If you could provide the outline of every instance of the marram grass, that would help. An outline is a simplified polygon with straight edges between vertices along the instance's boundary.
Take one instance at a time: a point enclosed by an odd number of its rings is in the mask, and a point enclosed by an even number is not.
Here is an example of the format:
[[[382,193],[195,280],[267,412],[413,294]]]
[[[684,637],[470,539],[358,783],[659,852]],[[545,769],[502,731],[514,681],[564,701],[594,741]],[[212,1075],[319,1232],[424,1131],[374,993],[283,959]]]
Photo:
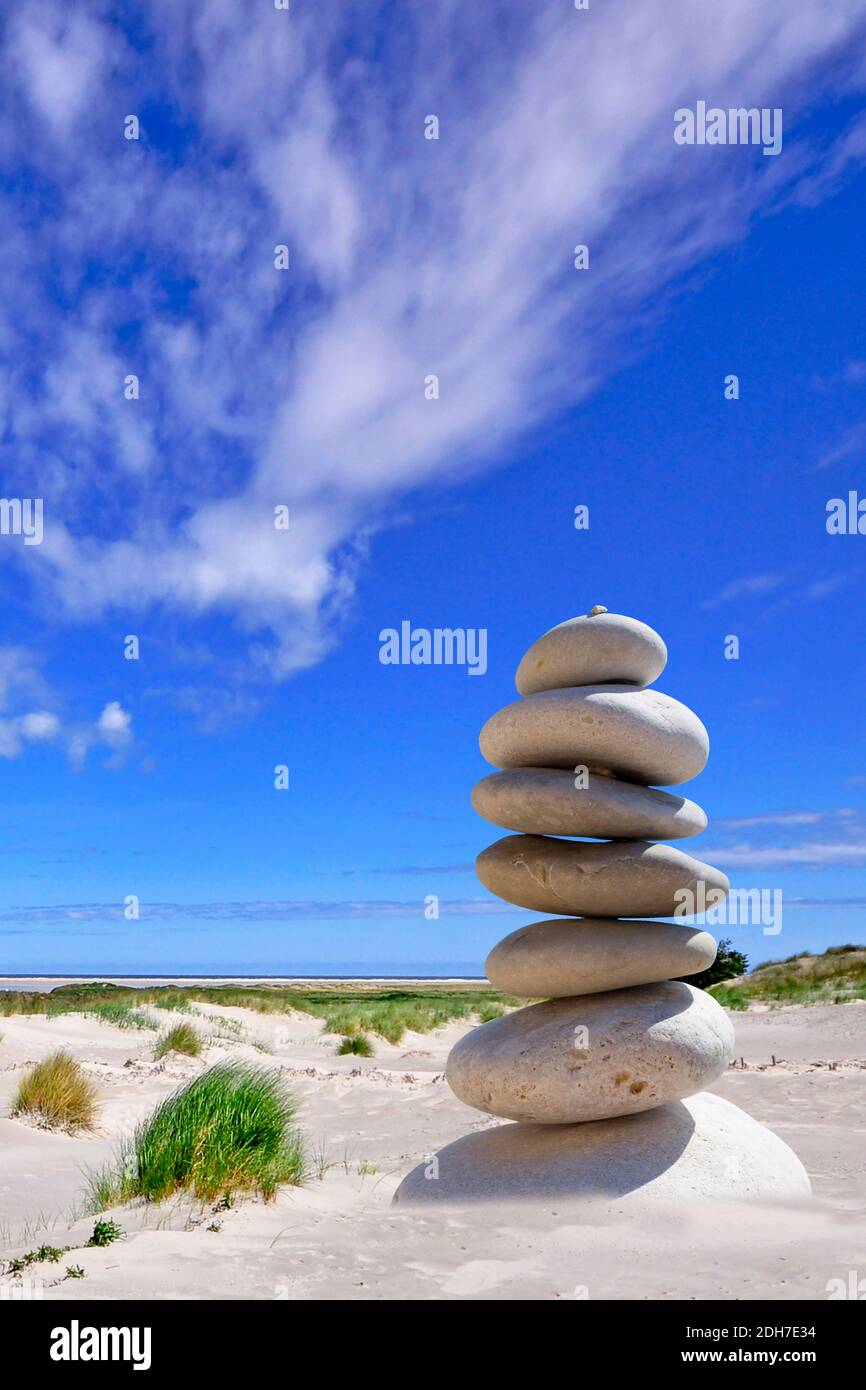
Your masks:
[[[74,1131],[93,1128],[96,1109],[96,1088],[71,1055],[59,1050],[34,1066],[22,1079],[12,1103],[11,1116],[26,1114],[47,1128]]]
[[[375,1034],[394,1044],[399,1043],[407,1030],[426,1033],[455,1019],[471,1019],[495,1004],[505,1008],[520,1007],[527,1001],[498,993],[486,986],[477,989],[458,984],[382,986],[358,982],[347,988],[337,984],[314,989],[288,985],[269,987],[231,985],[135,988],[96,982],[59,986],[48,994],[0,990],[0,1016],[12,1014],[43,1014],[51,1017],[70,1012],[92,1012],[109,1022],[124,1019],[123,1007],[136,1016],[126,1026],[158,1026],[146,1016],[142,1006],[175,1007],[182,1001],[241,1008],[272,1016],[304,1012],[322,1020],[324,1031],[342,1036],[363,1032]],[[222,1019],[221,1026],[226,1028],[231,1020]]]
[[[336,1050],[337,1055],[344,1055],[351,1054],[369,1057],[374,1055],[374,1049],[368,1037],[362,1033],[357,1033],[343,1036]]]
[[[295,1103],[280,1073],[238,1063],[217,1064],[163,1101],[151,1116],[139,1126],[117,1168],[96,1174],[91,1180],[91,1208],[96,1212],[135,1198],[157,1201],[184,1190],[203,1200],[214,1200],[241,1191],[272,1198],[280,1184],[299,1184],[306,1174],[302,1139],[294,1125]]]
[[[200,1056],[202,1049],[202,1042],[194,1027],[189,1022],[182,1022],[173,1027],[157,1041],[154,1050],[154,1057],[157,1061],[169,1053],[173,1052],[194,1057]]]
[[[101,1022],[125,1029],[139,1029],[156,1030],[159,1025],[142,1008],[134,1007],[128,1003],[115,1001],[98,1002],[83,1012],[96,1018]]]

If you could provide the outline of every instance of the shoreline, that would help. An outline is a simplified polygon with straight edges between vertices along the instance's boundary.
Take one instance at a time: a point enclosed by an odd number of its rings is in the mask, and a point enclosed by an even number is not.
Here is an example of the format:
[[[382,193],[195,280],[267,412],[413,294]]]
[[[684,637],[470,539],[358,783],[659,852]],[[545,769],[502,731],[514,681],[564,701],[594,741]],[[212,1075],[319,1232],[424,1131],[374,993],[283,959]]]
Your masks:
[[[346,985],[403,985],[488,983],[485,975],[371,975],[352,974],[272,975],[261,973],[248,975],[234,974],[215,975],[199,974],[164,975],[158,974],[29,974],[0,976],[0,992],[13,990],[42,992],[68,984],[104,983],[129,988],[150,988],[162,986],[187,986],[248,985],[275,986],[332,984],[336,982]]]

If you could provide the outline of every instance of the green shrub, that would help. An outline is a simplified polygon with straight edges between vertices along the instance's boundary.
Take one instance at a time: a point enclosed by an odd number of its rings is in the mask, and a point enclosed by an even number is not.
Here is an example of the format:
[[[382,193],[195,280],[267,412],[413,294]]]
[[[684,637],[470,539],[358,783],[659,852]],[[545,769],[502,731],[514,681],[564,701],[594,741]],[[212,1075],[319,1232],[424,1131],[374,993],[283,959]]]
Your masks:
[[[125,1233],[119,1225],[112,1220],[102,1220],[96,1222],[91,1236],[86,1245],[92,1247],[104,1247],[124,1237]]]
[[[748,961],[745,954],[733,948],[730,938],[724,938],[719,941],[716,957],[712,965],[705,970],[683,978],[685,982],[697,988],[707,989],[713,985],[740,977],[745,974],[748,968]]]

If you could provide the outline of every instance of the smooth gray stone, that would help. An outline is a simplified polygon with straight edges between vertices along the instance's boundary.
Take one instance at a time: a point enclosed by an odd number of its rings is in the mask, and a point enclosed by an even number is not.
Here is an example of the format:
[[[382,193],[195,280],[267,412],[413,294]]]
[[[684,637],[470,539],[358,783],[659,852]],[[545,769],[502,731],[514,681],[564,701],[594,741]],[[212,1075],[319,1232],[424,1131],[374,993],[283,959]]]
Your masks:
[[[494,947],[485,962],[485,973],[497,991],[528,998],[559,998],[615,990],[692,975],[709,968],[717,955],[717,943],[710,933],[695,927],[660,922],[570,917],[532,923],[511,933]]]
[[[456,1096],[466,1104],[501,1118],[547,1124],[570,1124],[639,1112],[694,1094],[712,1083],[725,1069],[734,1056],[734,1032],[728,1016],[709,994],[680,981],[665,982],[533,1004],[486,1023],[464,1036],[449,1053],[445,1077]]]
[[[703,883],[708,907],[720,905],[730,888],[725,874],[673,846],[636,841],[590,842],[561,840],[535,835],[514,835],[501,838],[478,855],[475,869],[482,884],[496,895],[529,910],[563,916],[600,917],[655,917],[690,916],[698,910],[699,884]]]
[[[658,678],[667,663],[667,649],[661,637],[646,624],[628,616],[604,612],[574,618],[555,626],[533,643],[521,660],[516,673],[515,684],[520,694],[525,696],[541,691],[573,686],[625,683],[644,688]]]
[[[797,1155],[775,1134],[733,1104],[712,1093],[703,1093],[637,1115],[567,1126],[506,1123],[461,1137],[415,1167],[402,1181],[393,1199],[397,1204],[522,1203],[576,1200],[582,1202],[627,1201],[626,1209],[660,1201],[678,1211],[716,1199],[752,1201],[796,1201],[810,1196],[809,1178]]]
[[[677,785],[699,774],[705,766],[709,751],[709,735],[698,717],[682,703],[656,690],[643,690],[624,685],[598,685],[542,692],[514,702],[494,714],[484,725],[478,740],[483,757],[494,766],[503,768],[524,767],[574,768],[581,765],[645,785]]]
[[[493,773],[478,782],[472,792],[472,804],[478,813],[492,823],[511,830],[553,836],[574,836],[605,839],[669,840],[697,835],[707,827],[707,816],[700,806],[688,799],[598,773],[589,773],[586,786],[576,786],[574,771],[537,767],[521,767]]]

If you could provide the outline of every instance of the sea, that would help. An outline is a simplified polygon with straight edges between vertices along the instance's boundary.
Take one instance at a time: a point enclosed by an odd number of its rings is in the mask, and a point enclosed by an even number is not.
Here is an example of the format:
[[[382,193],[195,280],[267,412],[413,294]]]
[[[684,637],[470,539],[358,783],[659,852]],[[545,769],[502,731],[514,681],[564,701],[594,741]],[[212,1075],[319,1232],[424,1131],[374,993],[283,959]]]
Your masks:
[[[127,972],[115,967],[101,971],[71,974],[64,971],[0,975],[0,991],[46,991],[65,984],[95,982],[113,983],[120,986],[148,988],[161,985],[269,984],[276,985],[300,982],[368,981],[377,983],[436,982],[440,983],[486,981],[481,966],[471,962],[445,962],[412,964],[390,962],[376,963],[306,963],[274,973],[271,969],[258,972],[243,969],[236,972],[191,969],[182,973],[163,973],[157,969],[147,972]]]

